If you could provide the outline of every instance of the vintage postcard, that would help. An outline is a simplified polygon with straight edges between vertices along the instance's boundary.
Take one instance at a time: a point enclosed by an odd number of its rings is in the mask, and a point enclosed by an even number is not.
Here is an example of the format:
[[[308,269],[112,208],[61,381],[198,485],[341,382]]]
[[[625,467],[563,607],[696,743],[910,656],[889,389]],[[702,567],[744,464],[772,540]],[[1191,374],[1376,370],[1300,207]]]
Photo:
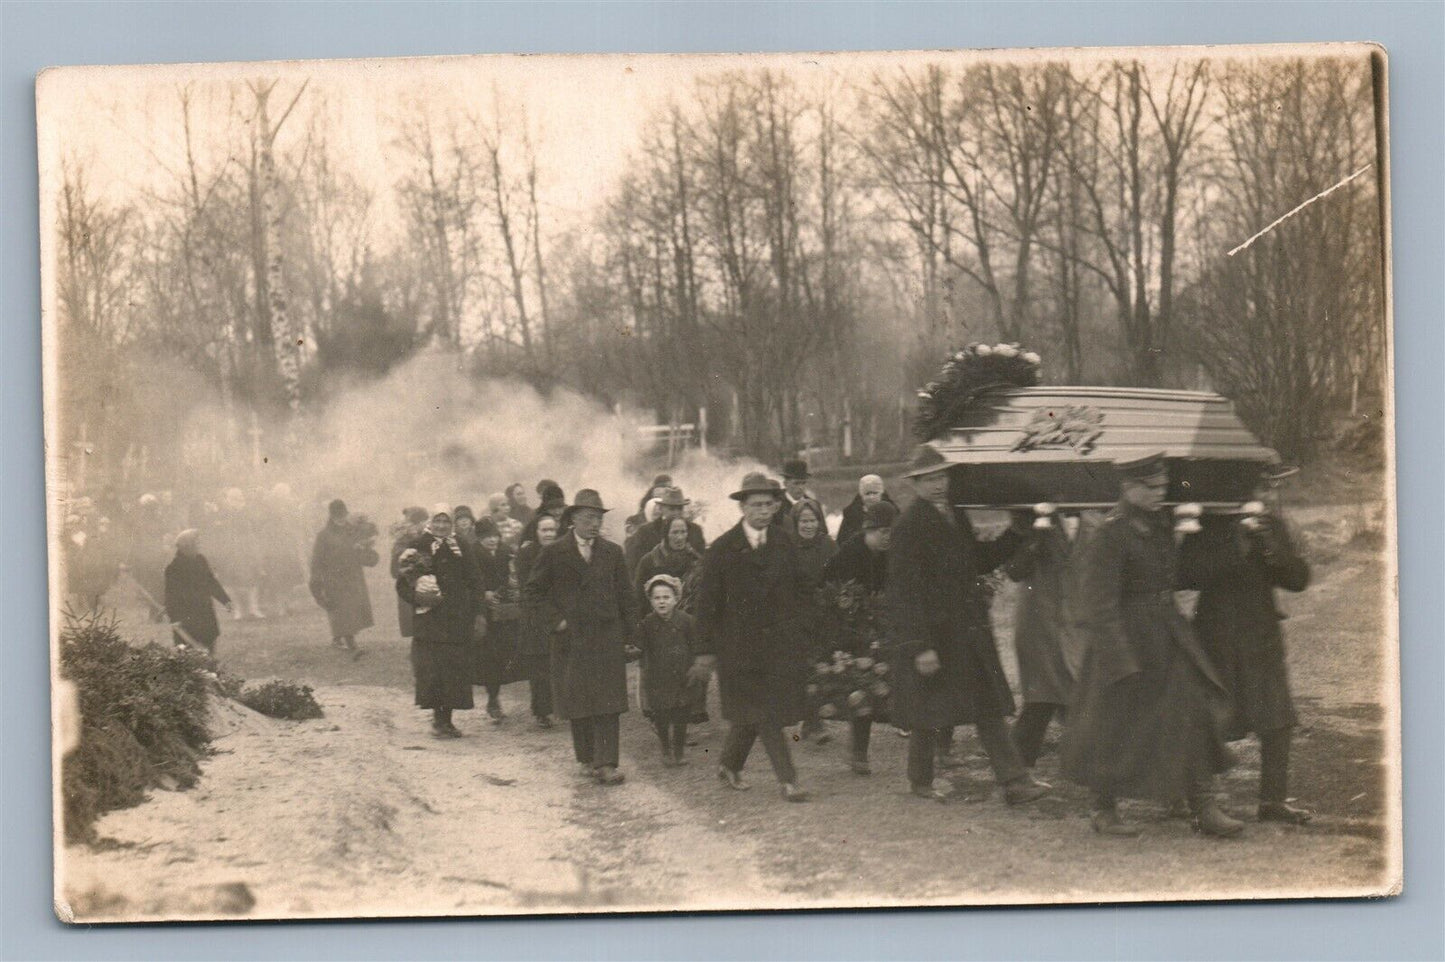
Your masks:
[[[1403,886],[1385,55],[1375,45],[682,56],[503,56],[49,69],[37,79],[54,740],[55,911],[70,922],[503,915],[1333,897],[1398,894]]]

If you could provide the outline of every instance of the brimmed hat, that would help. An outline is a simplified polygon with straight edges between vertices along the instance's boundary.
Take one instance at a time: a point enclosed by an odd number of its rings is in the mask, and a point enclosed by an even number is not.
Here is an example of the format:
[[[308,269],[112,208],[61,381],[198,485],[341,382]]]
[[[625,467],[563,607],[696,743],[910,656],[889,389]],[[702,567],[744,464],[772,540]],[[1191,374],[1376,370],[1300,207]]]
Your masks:
[[[682,489],[675,487],[669,487],[663,497],[659,500],[659,504],[664,507],[684,507],[690,502],[683,494]]]
[[[1142,483],[1162,483],[1168,481],[1168,472],[1164,452],[1154,452],[1140,457],[1114,462],[1115,469],[1121,478]]]
[[[577,492],[574,502],[566,507],[561,515],[564,523],[576,509],[591,509],[606,513],[612,509],[605,508],[600,493],[593,489],[582,489]]]
[[[454,521],[460,520],[462,517],[466,517],[475,523],[477,519],[472,508],[466,505],[458,505],[451,514]]]
[[[760,472],[752,472],[745,475],[738,490],[729,495],[732,500],[743,501],[752,494],[765,494],[779,499],[782,494],[781,488],[776,481],[767,477]]]
[[[881,501],[866,507],[865,512],[865,518],[862,526],[863,530],[885,529],[891,527],[895,522],[899,513],[897,508],[891,503],[887,501]]]
[[[546,508],[565,503],[565,496],[561,487],[554,482],[550,482],[539,486],[538,491],[542,507]]]
[[[935,473],[948,468],[950,464],[936,448],[926,444],[920,446],[910,464],[909,470],[905,472],[904,477],[915,478]]]
[[[782,472],[785,480],[807,480],[811,477],[807,462],[802,459],[792,459],[782,462]]]

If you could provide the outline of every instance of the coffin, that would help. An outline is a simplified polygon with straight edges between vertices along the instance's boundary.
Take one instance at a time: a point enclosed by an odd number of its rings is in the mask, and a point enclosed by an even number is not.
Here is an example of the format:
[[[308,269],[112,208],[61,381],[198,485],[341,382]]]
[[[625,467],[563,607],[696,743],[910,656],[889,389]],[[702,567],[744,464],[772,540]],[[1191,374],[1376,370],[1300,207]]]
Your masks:
[[[1120,486],[1112,464],[1163,451],[1169,464],[1169,503],[1197,502],[1214,509],[1229,509],[1251,500],[1261,469],[1279,462],[1277,453],[1261,444],[1241,422],[1231,401],[1215,393],[1117,387],[1053,386],[997,389],[981,396],[949,431],[930,442],[952,464],[953,496],[959,504],[981,508],[1023,507],[1046,501],[1065,507],[1104,507],[1117,501]]]

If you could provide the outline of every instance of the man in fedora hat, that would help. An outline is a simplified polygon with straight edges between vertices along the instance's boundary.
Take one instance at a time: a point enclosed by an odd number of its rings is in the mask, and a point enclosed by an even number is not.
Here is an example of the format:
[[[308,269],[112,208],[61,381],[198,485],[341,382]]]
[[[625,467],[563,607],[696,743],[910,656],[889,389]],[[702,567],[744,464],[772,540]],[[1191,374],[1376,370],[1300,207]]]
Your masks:
[[[784,491],[782,497],[782,511],[791,511],[801,500],[813,500],[823,507],[821,500],[807,488],[811,475],[807,461],[803,459],[788,459],[783,462],[782,469]]]
[[[698,601],[694,612],[701,637],[701,655],[693,669],[704,679],[715,665],[718,673],[723,716],[731,725],[722,752],[718,776],[730,789],[747,789],[741,773],[754,742],[761,739],[786,800],[804,802],[809,796],[800,788],[783,729],[804,720],[806,708],[804,692],[808,669],[805,635],[799,622],[805,593],[813,589],[801,572],[793,542],[781,526],[771,525],[782,495],[780,487],[760,473],[750,473],[730,497],[740,503],[741,522],[719,537],[704,553]]]
[[[1009,805],[1038,800],[1050,787],[1034,779],[1020,758],[1004,718],[1014,712],[1013,697],[1000,662],[990,621],[989,600],[978,579],[1007,560],[1025,539],[1012,528],[994,541],[978,541],[966,512],[954,506],[950,493],[949,463],[931,446],[923,445],[906,474],[918,495],[891,528],[885,602],[893,644],[893,722],[911,731],[907,772],[913,794],[932,798],[936,751],[954,725],[973,724]]]
[[[1297,722],[1289,688],[1279,610],[1275,601],[1275,589],[1302,592],[1310,581],[1310,566],[1296,551],[1283,517],[1266,507],[1270,491],[1294,471],[1272,467],[1262,472],[1255,491],[1257,502],[1238,515],[1205,515],[1201,531],[1186,536],[1180,548],[1180,587],[1200,591],[1192,625],[1231,698],[1231,712],[1224,736],[1235,741],[1254,731],[1259,737],[1261,760],[1258,818],[1294,824],[1310,822],[1312,813],[1287,802],[1288,763],[1292,728]]]
[[[659,502],[659,518],[642,525],[625,543],[625,556],[629,572],[634,575],[641,558],[663,541],[669,524],[676,518],[684,517],[686,506],[690,503],[679,487],[673,486],[667,488]],[[700,554],[706,549],[706,541],[701,527],[688,519],[687,524],[689,546]]]
[[[550,635],[552,681],[555,712],[571,723],[576,760],[584,770],[602,784],[618,784],[625,778],[619,770],[619,715],[627,710],[626,650],[635,620],[633,592],[621,548],[599,534],[606,508],[596,490],[582,489],[563,513],[560,526],[572,528],[540,551],[525,588],[525,601],[538,629]]]
[[[1162,509],[1169,483],[1166,458],[1160,453],[1114,464],[1122,490],[1120,499],[1082,549],[1076,611],[1085,654],[1061,754],[1062,772],[1093,791],[1091,823],[1095,831],[1108,836],[1136,836],[1140,829],[1122,820],[1116,808],[1120,797],[1147,797],[1169,804],[1186,797],[1199,831],[1216,837],[1239,835],[1244,825],[1223,811],[1212,793],[1213,776],[1232,764],[1221,734],[1221,723],[1228,709],[1225,688],[1175,603],[1177,551],[1168,513]]]

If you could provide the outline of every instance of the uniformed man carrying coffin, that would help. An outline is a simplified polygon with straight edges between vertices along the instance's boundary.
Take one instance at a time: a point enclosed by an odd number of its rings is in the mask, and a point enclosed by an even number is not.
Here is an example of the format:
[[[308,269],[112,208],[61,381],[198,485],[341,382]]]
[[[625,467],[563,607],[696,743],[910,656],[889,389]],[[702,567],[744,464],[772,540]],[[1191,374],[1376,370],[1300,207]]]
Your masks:
[[[1162,508],[1169,480],[1163,454],[1152,455],[1114,465],[1120,477],[1121,499],[1082,549],[1076,613],[1086,650],[1062,750],[1061,767],[1065,775],[1093,790],[1092,826],[1098,833],[1114,836],[1138,836],[1138,827],[1122,820],[1116,807],[1119,797],[1152,798],[1167,804],[1185,796],[1200,832],[1221,838],[1240,834],[1244,824],[1225,813],[1212,792],[1212,777],[1232,765],[1220,733],[1228,705],[1223,684],[1175,602],[1177,550],[1169,518]]]
[[[535,619],[537,630],[550,632],[552,683],[556,712],[571,723],[576,760],[585,772],[604,785],[618,784],[625,778],[619,770],[619,715],[627,710],[626,649],[634,624],[634,590],[625,565],[622,548],[599,535],[605,509],[597,491],[583,488],[562,514],[561,527],[570,529],[540,552],[525,589],[525,602]]]
[[[1294,824],[1310,822],[1313,813],[1287,802],[1288,763],[1292,729],[1297,721],[1289,689],[1279,611],[1273,597],[1277,588],[1293,592],[1304,591],[1310,579],[1310,566],[1296,551],[1285,524],[1277,514],[1262,511],[1241,516],[1205,516],[1202,531],[1185,538],[1181,547],[1181,587],[1200,591],[1193,624],[1202,645],[1230,693],[1232,710],[1224,737],[1236,741],[1252,731],[1259,736],[1261,755],[1258,818]],[[1271,470],[1263,475],[1256,495],[1262,495],[1287,474]]]
[[[974,724],[1009,805],[1031,802],[1047,794],[1051,787],[1034,779],[1015,748],[1005,717],[1014,713],[1013,697],[1001,666],[990,621],[989,600],[978,578],[1001,565],[1025,539],[1013,529],[992,541],[978,541],[965,510],[953,507],[947,461],[933,448],[924,445],[907,475],[918,495],[891,529],[885,603],[895,679],[892,710],[893,722],[911,730],[908,758],[908,775],[914,795],[938,797],[932,788],[936,746],[942,732],[956,725]]]

